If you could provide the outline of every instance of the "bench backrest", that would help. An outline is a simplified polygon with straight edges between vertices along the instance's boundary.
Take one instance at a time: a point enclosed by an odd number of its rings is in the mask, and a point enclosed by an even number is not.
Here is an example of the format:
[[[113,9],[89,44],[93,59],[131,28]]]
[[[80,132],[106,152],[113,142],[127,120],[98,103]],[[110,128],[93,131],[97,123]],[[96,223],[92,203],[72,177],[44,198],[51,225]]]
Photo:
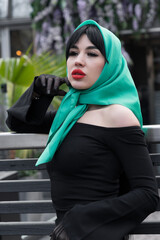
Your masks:
[[[54,221],[33,221],[28,222],[16,221],[6,222],[2,221],[0,216],[0,235],[8,235],[12,236],[17,235],[49,235],[54,227]],[[4,133],[0,133],[0,150],[30,149],[43,149],[46,144],[48,136],[43,134],[24,134]],[[11,215],[15,214],[42,213],[53,213],[55,212],[53,208],[51,200],[31,200],[20,201],[17,197],[17,200],[12,201],[6,199],[0,202],[0,215],[10,214]],[[4,199],[3,194],[10,193],[9,197],[16,192],[50,192],[50,183],[48,178],[44,179],[35,179],[33,174],[33,178],[27,179],[22,179],[22,180],[9,177],[13,179],[4,178],[2,179],[3,174],[1,174],[0,189],[0,197],[1,195]],[[19,171],[33,170],[44,171],[44,166],[35,167],[36,159],[0,159],[0,169],[1,173],[10,171],[11,173]],[[6,175],[9,176],[9,174]]]
[[[54,221],[33,221],[27,222],[17,221],[5,222],[1,216],[7,214],[11,214],[8,216],[15,214],[40,213],[53,213],[55,212],[52,205],[51,200],[33,200],[21,201],[18,199],[13,201],[10,199],[4,199],[0,197],[0,236],[10,235],[11,236],[18,235],[16,236],[27,235],[49,235],[53,229],[54,225]],[[48,135],[42,134],[24,134],[4,133],[0,133],[0,150],[23,149],[43,149],[46,144]],[[50,183],[48,178],[44,179],[31,179],[27,180],[13,179],[9,179],[9,177],[5,177],[5,179],[0,177],[0,196],[7,193],[11,194],[17,192],[50,192]],[[39,167],[35,167],[35,163],[37,159],[0,159],[0,169],[1,173],[5,173],[9,171],[14,174],[18,171],[30,170],[43,171],[44,167],[40,165]],[[155,170],[156,175],[159,171],[160,161],[160,155],[157,151],[159,147],[155,148],[155,144],[160,143],[160,125],[152,125],[150,126],[145,126],[146,133],[146,137],[151,149],[156,149],[156,152],[150,154]],[[160,234],[160,222],[155,222],[144,222],[137,227],[132,234]],[[160,189],[160,181],[159,176],[156,176],[158,185]],[[159,205],[157,211],[160,211],[160,207]]]

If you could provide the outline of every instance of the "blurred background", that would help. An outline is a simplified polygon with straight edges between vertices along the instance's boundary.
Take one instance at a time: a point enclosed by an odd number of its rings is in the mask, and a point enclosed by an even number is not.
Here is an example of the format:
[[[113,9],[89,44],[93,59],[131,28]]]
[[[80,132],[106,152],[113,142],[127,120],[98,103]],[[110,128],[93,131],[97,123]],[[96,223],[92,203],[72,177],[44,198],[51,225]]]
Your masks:
[[[160,113],[159,109],[160,101],[160,4],[159,0],[116,0],[112,1],[108,0],[65,0],[0,0],[0,131],[7,131],[5,120],[6,109],[12,105],[33,81],[34,76],[42,73],[55,74],[65,77],[65,57],[64,59],[65,44],[68,38],[78,24],[87,19],[94,19],[100,24],[114,32],[119,37],[122,42],[122,51],[128,63],[132,75],[138,90],[141,102],[144,124],[160,124]],[[61,100],[56,98],[53,103],[54,107],[57,108]]]

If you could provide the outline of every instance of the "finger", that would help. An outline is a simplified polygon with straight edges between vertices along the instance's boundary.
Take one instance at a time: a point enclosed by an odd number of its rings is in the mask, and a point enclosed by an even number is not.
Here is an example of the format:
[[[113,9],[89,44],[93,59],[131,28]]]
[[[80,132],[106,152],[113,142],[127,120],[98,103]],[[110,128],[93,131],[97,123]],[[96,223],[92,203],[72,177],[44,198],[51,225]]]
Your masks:
[[[60,77],[58,77],[56,76],[54,80],[54,90],[57,91],[60,85]]]
[[[35,81],[35,85],[36,87],[40,87],[41,85],[41,80],[39,76],[37,77],[36,77],[34,81]]]
[[[46,91],[47,89],[47,94],[50,94],[51,92],[51,88],[53,81],[53,79],[52,78],[48,78],[47,81],[47,86]]]
[[[44,75],[40,75],[40,78],[42,86],[45,87],[46,85],[46,76]]]
[[[63,79],[62,77],[63,83],[66,83],[68,87],[70,84],[70,83],[68,79],[68,77],[64,77]]]

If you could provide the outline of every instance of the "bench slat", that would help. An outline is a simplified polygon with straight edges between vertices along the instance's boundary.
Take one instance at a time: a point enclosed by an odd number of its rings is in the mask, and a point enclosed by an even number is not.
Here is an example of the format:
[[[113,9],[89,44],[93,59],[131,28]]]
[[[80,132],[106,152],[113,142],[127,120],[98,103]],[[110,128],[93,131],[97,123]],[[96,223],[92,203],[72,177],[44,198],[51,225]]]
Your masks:
[[[0,235],[49,235],[53,229],[55,225],[51,222],[0,222]],[[145,222],[138,226],[131,234],[160,234],[160,222]]]
[[[152,154],[154,153],[150,154],[151,159],[154,166],[160,166],[160,153],[158,153]]]
[[[0,213],[4,214],[9,213],[7,214],[18,213],[51,213],[55,212],[54,207],[53,209],[52,201],[50,200],[39,200],[35,201],[4,201],[0,202]]]
[[[37,160],[37,158],[30,158],[26,159],[8,159],[0,160],[0,171],[7,171],[24,170],[41,170],[46,169],[45,165],[40,165],[36,167],[35,164]],[[160,166],[160,155],[159,153],[157,154],[150,154],[152,161],[154,166]]]
[[[49,179],[38,179],[34,180],[6,180],[0,181],[0,192],[49,192],[50,190],[50,183]]]
[[[6,180],[0,181],[0,192],[44,192],[42,191],[46,192],[50,191],[50,183],[49,179],[39,179],[35,180]],[[158,184],[159,187],[160,185],[160,179],[159,175],[156,179]]]
[[[0,160],[0,171],[13,171],[18,170],[16,171],[27,170],[42,170],[47,168],[43,165],[40,165],[36,167],[35,164],[37,160],[38,159],[32,158],[30,159],[10,159]]]
[[[39,200],[35,201],[1,201],[0,204],[0,213],[6,214],[6,213],[10,214],[11,213],[50,213],[55,212],[55,209],[53,208],[52,201],[50,200]],[[160,199],[158,204],[157,211],[160,211]]]
[[[0,192],[42,192],[42,191],[46,192],[50,191],[50,183],[49,179],[39,179],[35,180],[6,180],[0,181]],[[158,176],[157,175],[156,179],[158,186],[159,188],[160,186],[160,177]]]
[[[156,180],[158,185],[158,188],[160,188],[160,176],[156,176]]]
[[[50,222],[39,222],[33,221],[35,222],[0,222],[0,235],[49,235],[52,231],[54,227],[54,223]]]
[[[133,232],[130,233],[133,234],[153,234],[151,235],[156,234],[160,234],[160,222],[145,222],[141,223]]]

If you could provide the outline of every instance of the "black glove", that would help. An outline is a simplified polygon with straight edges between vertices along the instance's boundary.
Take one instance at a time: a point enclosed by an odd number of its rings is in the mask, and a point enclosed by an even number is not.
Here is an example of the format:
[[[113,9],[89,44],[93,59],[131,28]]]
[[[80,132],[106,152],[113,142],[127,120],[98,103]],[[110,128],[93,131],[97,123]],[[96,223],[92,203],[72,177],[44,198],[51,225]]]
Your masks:
[[[42,75],[35,77],[34,82],[34,90],[37,94],[42,95],[59,96],[63,96],[67,93],[64,91],[59,89],[60,86],[65,83],[69,86],[70,83],[69,82],[67,77],[64,78],[53,75],[42,74]]]
[[[62,224],[61,223],[59,224],[54,228],[53,233],[49,236],[51,237],[50,240],[69,240],[69,239],[66,233]]]

